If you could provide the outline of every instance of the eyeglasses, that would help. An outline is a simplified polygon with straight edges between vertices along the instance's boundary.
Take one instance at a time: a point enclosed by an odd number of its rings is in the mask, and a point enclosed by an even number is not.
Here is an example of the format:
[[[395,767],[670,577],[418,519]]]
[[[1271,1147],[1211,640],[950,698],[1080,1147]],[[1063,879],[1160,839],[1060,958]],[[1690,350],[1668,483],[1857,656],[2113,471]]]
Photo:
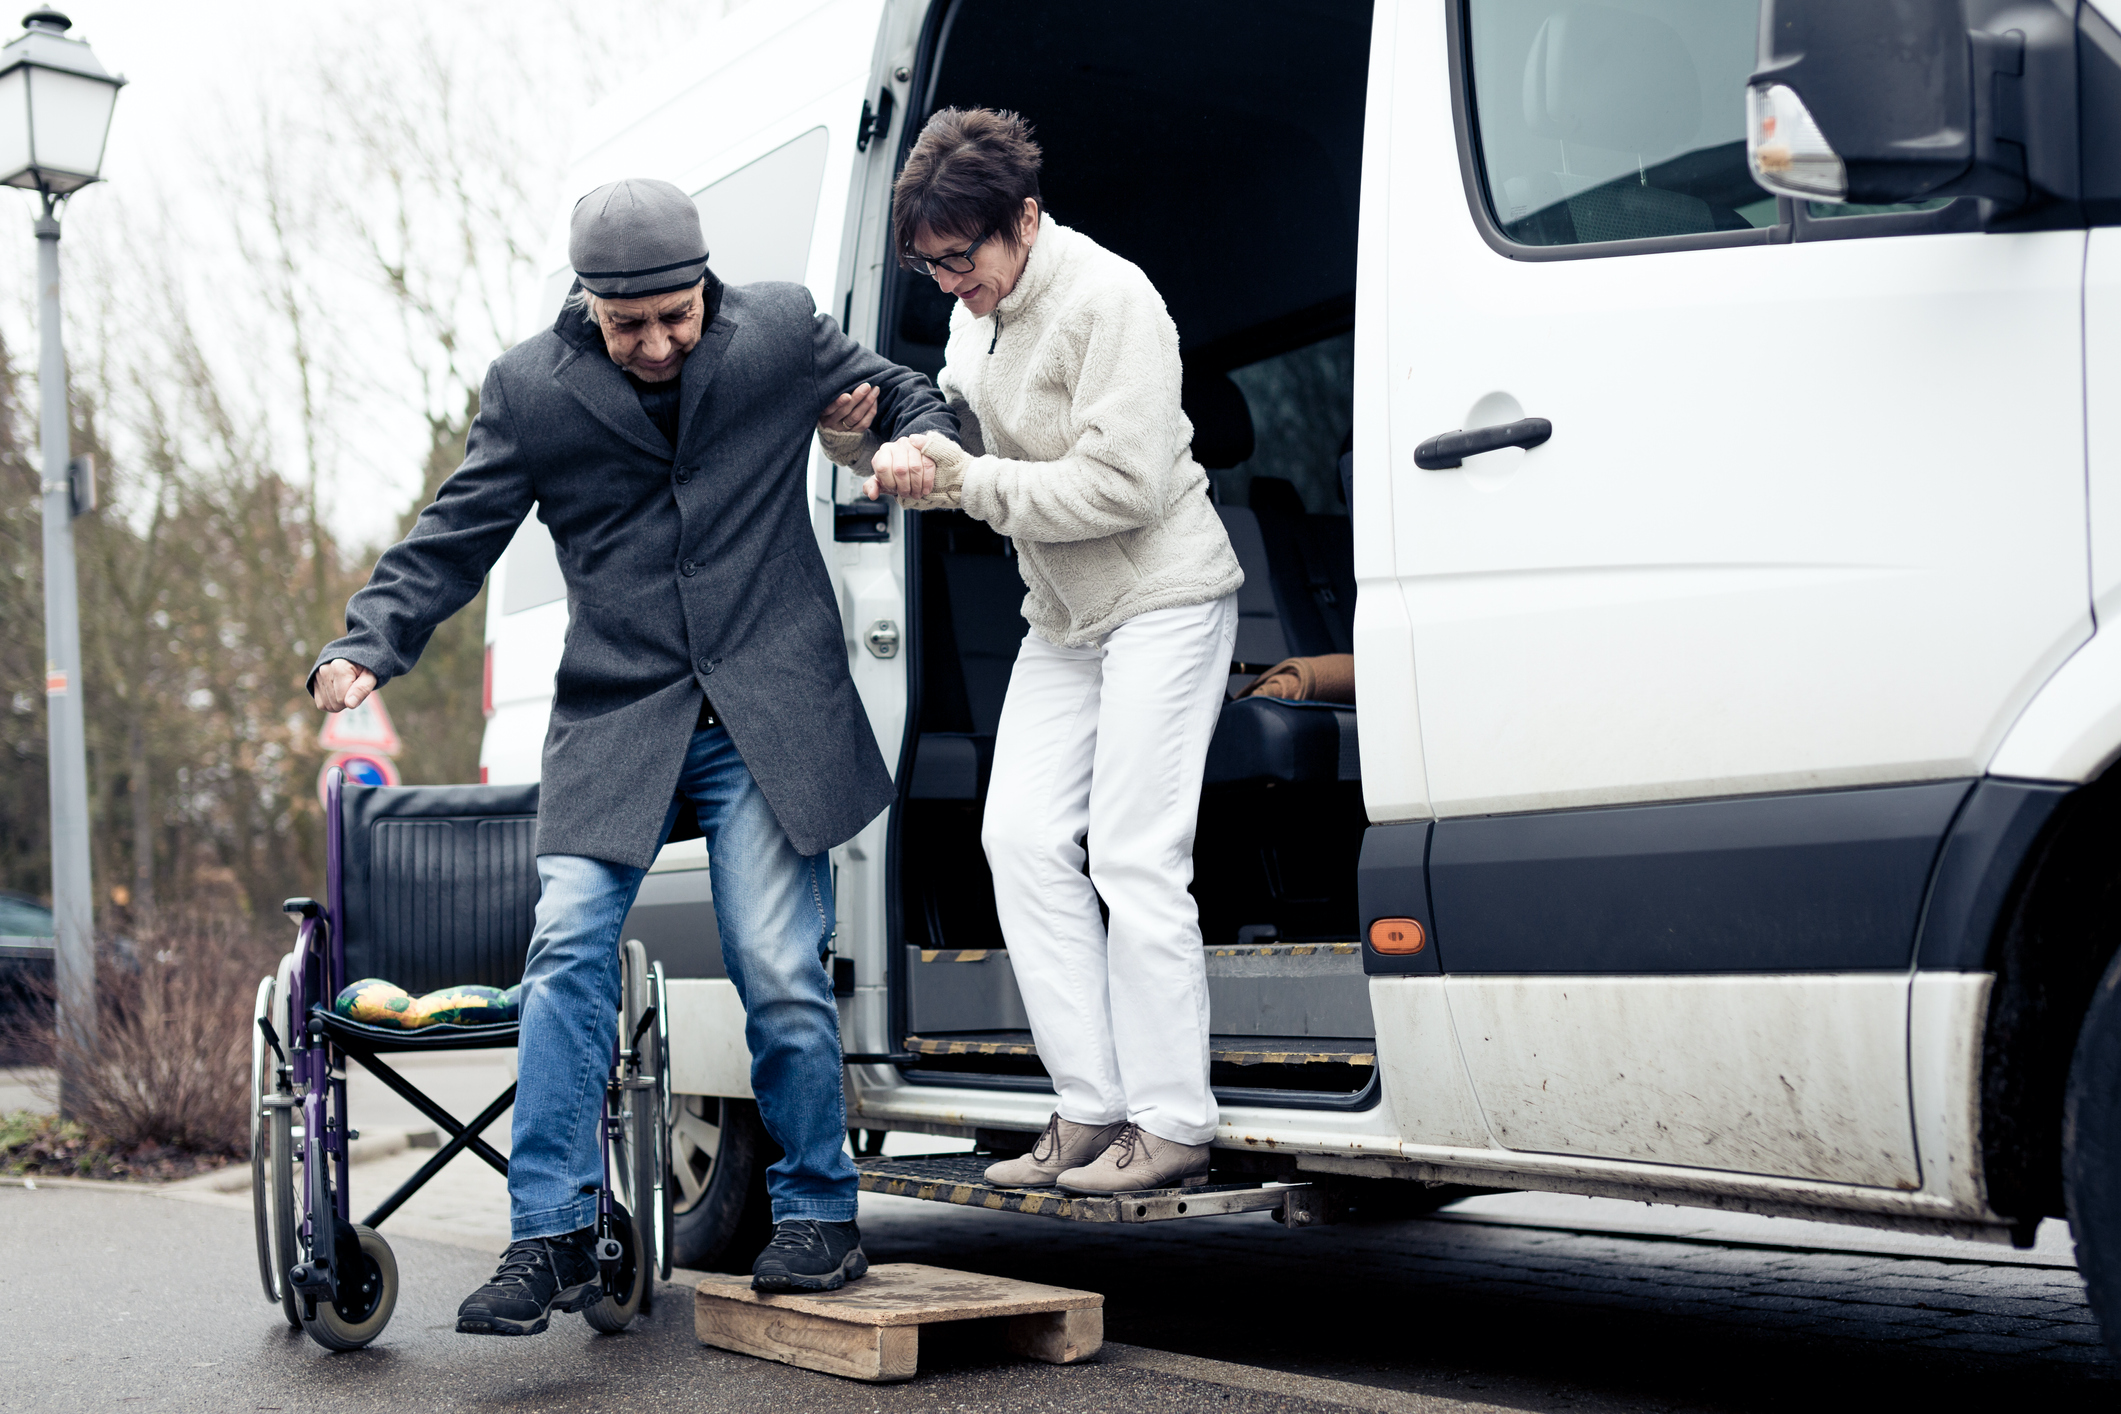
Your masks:
[[[960,251],[933,257],[922,256],[917,251],[907,251],[904,257],[906,267],[933,276],[938,269],[956,274],[969,274],[975,269],[973,254],[996,233],[990,231]]]

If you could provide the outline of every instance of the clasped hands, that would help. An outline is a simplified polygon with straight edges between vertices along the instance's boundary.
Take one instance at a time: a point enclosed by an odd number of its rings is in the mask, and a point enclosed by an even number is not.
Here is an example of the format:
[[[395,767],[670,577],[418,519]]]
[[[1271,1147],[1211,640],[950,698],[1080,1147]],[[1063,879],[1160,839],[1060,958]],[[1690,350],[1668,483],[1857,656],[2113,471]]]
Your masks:
[[[923,452],[926,434],[912,434],[883,445],[871,458],[872,475],[863,482],[863,492],[871,501],[886,493],[907,501],[933,494],[937,467]],[[875,419],[878,402],[877,388],[865,383],[850,393],[840,395],[821,415],[818,426],[827,431],[850,433],[866,431]]]

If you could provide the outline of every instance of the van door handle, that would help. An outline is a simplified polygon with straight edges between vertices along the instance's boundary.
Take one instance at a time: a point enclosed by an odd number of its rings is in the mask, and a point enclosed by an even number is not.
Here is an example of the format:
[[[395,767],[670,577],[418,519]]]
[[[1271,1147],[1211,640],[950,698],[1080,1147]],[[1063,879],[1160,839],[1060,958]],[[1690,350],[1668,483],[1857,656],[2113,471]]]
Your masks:
[[[1458,430],[1438,435],[1419,444],[1414,453],[1415,465],[1424,470],[1454,469],[1461,466],[1463,458],[1513,446],[1530,449],[1550,440],[1552,423],[1545,418],[1524,418],[1509,423],[1468,430]]]

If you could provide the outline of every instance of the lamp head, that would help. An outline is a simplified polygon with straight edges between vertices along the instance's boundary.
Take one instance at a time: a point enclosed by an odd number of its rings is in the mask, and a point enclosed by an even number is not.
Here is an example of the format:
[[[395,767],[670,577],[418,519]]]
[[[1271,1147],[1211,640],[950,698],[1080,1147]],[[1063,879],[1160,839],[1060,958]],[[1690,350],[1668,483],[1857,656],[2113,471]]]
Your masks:
[[[0,183],[40,191],[48,197],[61,197],[97,181],[117,90],[127,81],[108,72],[85,42],[68,37],[71,19],[52,8],[38,8],[23,18],[24,32],[0,51]]]

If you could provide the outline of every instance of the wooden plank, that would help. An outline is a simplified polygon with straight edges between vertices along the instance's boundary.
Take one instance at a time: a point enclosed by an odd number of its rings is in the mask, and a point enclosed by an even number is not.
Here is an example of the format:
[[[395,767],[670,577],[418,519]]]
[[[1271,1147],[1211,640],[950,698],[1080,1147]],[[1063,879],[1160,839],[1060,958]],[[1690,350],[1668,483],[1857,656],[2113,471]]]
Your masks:
[[[1102,1309],[1093,1307],[1019,1316],[1010,1320],[1005,1337],[1008,1348],[1018,1355],[1055,1364],[1077,1363],[1095,1356],[1103,1345]]]
[[[918,1326],[887,1327],[833,1319],[804,1312],[738,1302],[704,1294],[696,1297],[695,1330],[702,1344],[867,1382],[893,1382],[911,1379],[917,1371]]]
[[[866,1325],[893,1326],[996,1317],[1102,1306],[1102,1294],[909,1263],[872,1265],[867,1275],[835,1291],[816,1293],[762,1293],[751,1290],[749,1276],[711,1273],[703,1277],[695,1295],[698,1301],[717,1299],[803,1312]]]
[[[1006,1318],[1006,1343],[1020,1354],[1054,1363],[1073,1363],[1090,1357],[1102,1346],[1102,1294],[913,1264],[883,1264],[838,1291],[822,1293],[759,1293],[750,1289],[748,1277],[717,1274],[703,1276],[695,1295],[695,1334],[705,1344],[859,1380],[881,1382],[911,1379],[916,1370],[919,1326],[947,1321]]]

